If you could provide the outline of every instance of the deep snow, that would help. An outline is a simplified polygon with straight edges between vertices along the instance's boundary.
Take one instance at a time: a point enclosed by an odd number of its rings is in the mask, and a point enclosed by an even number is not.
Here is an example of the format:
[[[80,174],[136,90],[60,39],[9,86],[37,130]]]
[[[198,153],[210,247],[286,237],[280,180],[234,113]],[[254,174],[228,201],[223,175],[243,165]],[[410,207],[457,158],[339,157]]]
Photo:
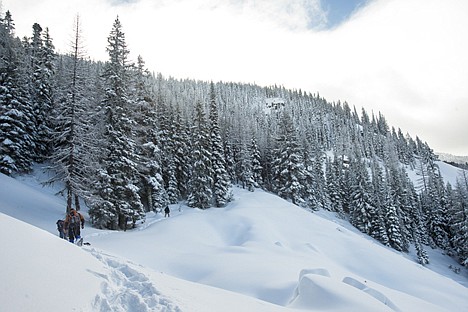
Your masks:
[[[57,188],[44,188],[39,184],[46,179],[39,170],[35,175],[14,179],[0,174],[0,242],[2,249],[0,260],[0,311],[201,311],[293,311],[297,309],[315,311],[468,311],[468,275],[465,268],[457,275],[449,267],[460,267],[457,263],[437,250],[428,250],[431,262],[426,268],[416,263],[414,252],[404,254],[385,247],[354,229],[349,223],[327,212],[310,213],[260,189],[252,193],[241,189],[234,188],[234,201],[225,208],[204,210],[192,209],[182,205],[173,205],[170,219],[154,213],[148,214],[147,220],[136,229],[125,232],[103,231],[86,226],[82,234],[91,246],[78,247],[57,237],[55,221],[64,216],[65,200],[56,194]]]

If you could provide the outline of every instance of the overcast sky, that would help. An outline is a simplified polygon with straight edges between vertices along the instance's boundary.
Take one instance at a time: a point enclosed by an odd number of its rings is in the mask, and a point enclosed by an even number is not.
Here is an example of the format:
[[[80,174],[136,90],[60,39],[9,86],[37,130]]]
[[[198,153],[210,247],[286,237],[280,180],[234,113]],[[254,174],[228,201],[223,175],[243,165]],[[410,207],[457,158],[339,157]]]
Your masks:
[[[382,112],[389,124],[425,141],[436,151],[468,156],[468,0],[226,0],[3,0],[3,11],[10,10],[16,25],[16,36],[31,36],[33,23],[38,22],[43,28],[48,27],[58,51],[67,52],[72,35],[75,16],[79,13],[88,54],[93,59],[107,60],[106,49],[107,39],[117,14],[121,20],[132,60],[141,55],[150,70],[178,78],[256,83],[262,85],[283,85],[288,88],[318,93],[330,101],[346,101],[360,112],[362,106],[370,113]]]

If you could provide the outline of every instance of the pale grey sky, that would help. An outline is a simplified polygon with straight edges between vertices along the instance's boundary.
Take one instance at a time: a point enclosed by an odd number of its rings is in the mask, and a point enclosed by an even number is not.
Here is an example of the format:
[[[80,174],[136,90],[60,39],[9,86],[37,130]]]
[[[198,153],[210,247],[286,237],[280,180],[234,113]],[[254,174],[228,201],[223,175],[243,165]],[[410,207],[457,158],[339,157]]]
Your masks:
[[[354,6],[338,0],[78,0],[3,0],[3,10],[10,10],[16,25],[16,35],[31,36],[33,23],[38,22],[43,28],[49,27],[55,46],[62,52],[66,51],[73,32],[72,27],[75,16],[79,12],[89,57],[106,60],[106,40],[117,14],[121,20],[132,59],[141,54],[150,70],[179,78],[189,78],[219,81],[249,82],[265,85],[276,84],[320,94],[330,101],[346,101],[360,111],[362,106],[370,113],[382,112],[390,124],[424,140],[436,151],[468,156],[468,0],[382,0],[364,1],[352,0]],[[350,15],[344,21],[332,14]],[[355,6],[361,4],[360,9],[351,14]]]

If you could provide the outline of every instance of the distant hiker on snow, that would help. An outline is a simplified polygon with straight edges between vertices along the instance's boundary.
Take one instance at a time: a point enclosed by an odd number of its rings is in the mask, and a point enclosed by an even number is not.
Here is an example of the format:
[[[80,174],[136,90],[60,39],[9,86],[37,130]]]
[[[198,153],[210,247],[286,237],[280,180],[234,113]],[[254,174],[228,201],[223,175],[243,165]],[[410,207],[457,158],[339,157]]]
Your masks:
[[[83,230],[85,221],[83,216],[74,209],[72,208],[69,213],[66,217],[64,223],[64,232],[68,232],[69,241],[73,243],[75,242],[75,238],[77,241],[81,240],[80,231],[80,225]]]
[[[64,230],[64,220],[60,219],[56,221],[56,223],[60,238],[65,239],[67,238],[66,234]]]
[[[165,217],[170,217],[170,208],[168,206],[164,209],[165,215]]]

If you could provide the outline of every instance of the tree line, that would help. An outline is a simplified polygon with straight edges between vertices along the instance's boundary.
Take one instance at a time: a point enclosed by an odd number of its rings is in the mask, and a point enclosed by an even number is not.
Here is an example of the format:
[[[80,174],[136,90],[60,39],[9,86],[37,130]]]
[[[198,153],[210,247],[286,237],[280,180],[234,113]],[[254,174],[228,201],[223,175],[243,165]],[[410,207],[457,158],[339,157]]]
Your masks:
[[[83,52],[80,20],[76,17],[73,40],[67,53],[57,54],[48,30],[34,23],[31,37],[16,38],[13,18],[8,11],[0,17],[0,172],[11,175],[30,172],[34,163],[45,163],[52,174],[49,183],[62,182],[68,210],[84,201],[88,207],[91,220],[95,227],[119,230],[144,220],[146,213],[182,201],[195,208],[223,207],[232,199],[231,186],[236,185],[252,191],[260,187],[311,211],[322,209],[331,211],[348,220],[360,231],[399,251],[406,252],[414,245],[420,264],[429,263],[425,247],[441,248],[454,257],[464,266],[468,266],[468,172],[461,170],[456,185],[445,184],[437,164],[437,157],[426,143],[388,125],[383,114],[368,114],[364,109],[359,113],[345,102],[329,103],[319,95],[277,86],[262,87],[252,84],[183,80],[150,73],[140,55],[135,62],[131,61],[121,22],[116,18],[107,39],[108,60],[104,62],[91,61]],[[415,174],[418,180],[410,179],[409,174]]]

